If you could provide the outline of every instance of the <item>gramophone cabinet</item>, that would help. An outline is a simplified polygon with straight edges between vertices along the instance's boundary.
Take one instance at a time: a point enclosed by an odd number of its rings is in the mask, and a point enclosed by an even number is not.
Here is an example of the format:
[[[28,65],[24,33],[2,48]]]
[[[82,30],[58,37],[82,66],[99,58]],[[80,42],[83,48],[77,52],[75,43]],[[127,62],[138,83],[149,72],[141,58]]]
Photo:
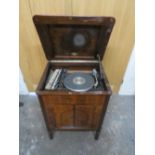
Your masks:
[[[54,132],[58,130],[61,131],[93,131],[95,139],[98,139],[106,111],[110,96],[111,96],[112,92],[101,61],[103,60],[104,55],[115,21],[114,17],[87,17],[65,16],[45,16],[35,15],[33,18],[34,23],[48,62],[43,73],[39,83],[36,91],[40,104],[50,138],[54,138],[53,137]],[[81,70],[79,71],[92,70],[94,67],[99,73],[99,84],[103,85],[98,89],[93,89],[89,91],[83,92],[76,92],[66,89],[45,90],[45,86],[48,76],[50,69],[55,69],[58,68],[65,68],[69,70]],[[79,40],[75,45],[73,41],[75,35],[79,35],[83,41]]]

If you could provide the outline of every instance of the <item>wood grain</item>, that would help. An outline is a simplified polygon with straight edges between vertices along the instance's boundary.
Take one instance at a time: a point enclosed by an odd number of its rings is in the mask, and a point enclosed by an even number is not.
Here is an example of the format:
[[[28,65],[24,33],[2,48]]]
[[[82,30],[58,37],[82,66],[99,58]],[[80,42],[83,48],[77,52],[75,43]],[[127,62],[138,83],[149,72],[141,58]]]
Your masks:
[[[93,111],[94,106],[90,105],[78,105],[76,106],[75,107],[75,126],[83,128],[91,128],[93,123]],[[99,120],[94,120],[94,121],[98,121]]]
[[[46,62],[45,56],[44,56],[42,48],[41,48],[39,39],[35,30],[35,28],[32,22],[32,16],[30,10],[29,5],[27,0],[21,0],[20,3],[20,45],[20,67],[24,76],[24,79],[30,91],[34,91],[39,81],[41,75],[44,69]]]
[[[82,131],[95,131],[95,136],[93,137],[97,140],[99,137],[104,117],[108,103],[110,97],[112,93],[107,79],[104,72],[103,68],[100,68],[100,75],[101,73],[102,75],[102,82],[104,83],[104,87],[103,87],[98,91],[87,91],[82,93],[76,92],[70,92],[65,89],[53,90],[49,91],[43,88],[50,69],[56,67],[56,68],[60,65],[58,62],[54,64],[52,62],[48,62],[48,63],[45,70],[39,83],[39,86],[36,91],[42,110],[50,138],[53,138],[53,135],[55,131],[59,130],[63,130],[67,131],[68,130],[77,131],[81,130]],[[86,62],[82,64],[76,64],[81,69],[79,70],[84,70],[85,68],[89,64]],[[95,68],[99,68],[101,64],[97,64],[96,63]],[[75,67],[72,63],[69,63],[68,66]],[[88,66],[91,68],[92,70],[92,66]]]
[[[71,15],[72,13],[72,11],[71,0],[36,0],[38,1],[34,0],[29,0],[30,4],[30,7],[32,12],[32,16],[37,14],[40,15]]]
[[[80,16],[112,16],[116,18],[116,21],[115,26],[110,39],[103,62],[104,67],[110,83],[114,92],[118,92],[120,86],[122,82],[123,78],[128,62],[130,55],[134,45],[134,0],[125,1],[123,0],[101,0],[103,1],[97,0],[73,0],[72,4],[73,6],[73,15]]]
[[[53,110],[55,118],[56,123],[55,126],[57,128],[61,128],[71,126],[73,126],[74,119],[73,106],[71,105],[53,105]]]
[[[33,18],[34,23],[38,32],[38,35],[40,38],[46,57],[49,61],[54,59],[63,60],[69,59],[82,60],[82,59],[86,60],[90,59],[92,60],[96,59],[97,55],[101,56],[100,57],[100,60],[102,60],[105,52],[106,47],[110,37],[115,21],[115,19],[111,17],[87,17],[81,16],[83,17],[63,16],[55,16],[35,15]],[[75,45],[73,41],[74,36],[79,33],[83,35],[85,40],[85,44],[81,47]]]
[[[63,15],[68,14],[66,15],[71,15],[71,4],[70,0],[55,0],[57,1],[51,0],[36,0],[38,1],[32,0],[20,0],[20,44],[20,67],[25,81],[29,90],[30,91],[34,91],[36,88],[38,84],[39,80],[47,62],[44,53],[37,33],[33,23],[32,18],[34,14],[46,14],[59,15],[59,14]]]

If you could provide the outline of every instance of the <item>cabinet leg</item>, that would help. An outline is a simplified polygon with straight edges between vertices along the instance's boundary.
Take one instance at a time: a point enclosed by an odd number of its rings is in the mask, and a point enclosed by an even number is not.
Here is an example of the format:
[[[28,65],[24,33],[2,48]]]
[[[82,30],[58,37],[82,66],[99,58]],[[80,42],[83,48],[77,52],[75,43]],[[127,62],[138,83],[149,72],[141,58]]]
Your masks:
[[[49,134],[50,139],[53,139],[54,138],[54,134],[55,133],[51,132]]]
[[[99,140],[98,139],[100,135],[100,131],[96,131],[95,136],[94,135],[95,140]]]

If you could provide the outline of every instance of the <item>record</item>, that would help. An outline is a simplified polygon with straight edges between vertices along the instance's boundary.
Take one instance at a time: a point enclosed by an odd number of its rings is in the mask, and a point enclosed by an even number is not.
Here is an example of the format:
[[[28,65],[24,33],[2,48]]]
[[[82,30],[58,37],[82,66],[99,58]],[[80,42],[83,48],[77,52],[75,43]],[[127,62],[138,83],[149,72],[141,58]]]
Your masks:
[[[94,81],[95,83],[93,76],[91,74],[80,72],[75,72],[77,73],[72,73],[67,75],[64,79],[64,84],[65,88],[66,88],[72,91],[79,92],[84,92],[90,90],[92,87],[93,89]]]

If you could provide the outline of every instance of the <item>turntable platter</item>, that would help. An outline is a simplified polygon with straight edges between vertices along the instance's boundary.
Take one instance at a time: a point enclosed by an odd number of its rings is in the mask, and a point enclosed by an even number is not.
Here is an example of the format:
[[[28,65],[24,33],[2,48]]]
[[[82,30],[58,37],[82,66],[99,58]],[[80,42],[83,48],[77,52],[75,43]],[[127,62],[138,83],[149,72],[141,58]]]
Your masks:
[[[64,81],[64,85],[67,89],[77,92],[84,92],[89,90],[93,87],[94,83],[95,82],[93,77],[89,74],[87,73],[77,72],[75,73],[69,74],[65,77]]]

